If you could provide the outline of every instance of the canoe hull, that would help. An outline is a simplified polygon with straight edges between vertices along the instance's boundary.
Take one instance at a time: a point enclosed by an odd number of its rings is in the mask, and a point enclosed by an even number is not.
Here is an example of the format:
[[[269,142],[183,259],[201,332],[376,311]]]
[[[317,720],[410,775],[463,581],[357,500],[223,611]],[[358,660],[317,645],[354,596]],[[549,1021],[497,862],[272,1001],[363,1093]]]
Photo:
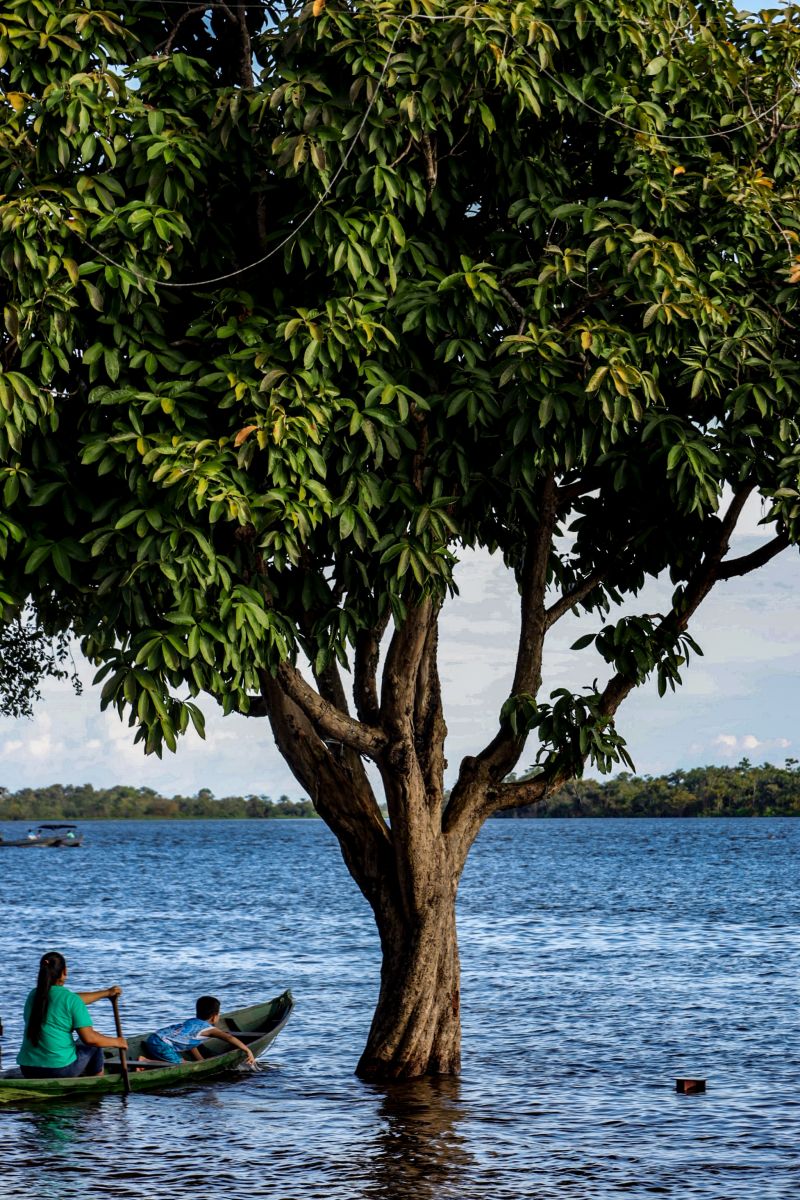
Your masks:
[[[144,1033],[129,1038],[129,1077],[132,1092],[161,1090],[170,1087],[190,1086],[235,1070],[246,1060],[243,1052],[218,1039],[207,1039],[203,1045],[207,1055],[203,1060],[137,1070],[135,1061],[148,1034]],[[82,1098],[113,1093],[122,1093],[124,1089],[117,1051],[106,1051],[106,1074],[96,1077],[26,1079],[12,1071],[0,1074],[0,1103],[23,1103]],[[288,1021],[294,1003],[289,990],[271,1001],[222,1014],[219,1025],[243,1037],[256,1058],[263,1053]]]

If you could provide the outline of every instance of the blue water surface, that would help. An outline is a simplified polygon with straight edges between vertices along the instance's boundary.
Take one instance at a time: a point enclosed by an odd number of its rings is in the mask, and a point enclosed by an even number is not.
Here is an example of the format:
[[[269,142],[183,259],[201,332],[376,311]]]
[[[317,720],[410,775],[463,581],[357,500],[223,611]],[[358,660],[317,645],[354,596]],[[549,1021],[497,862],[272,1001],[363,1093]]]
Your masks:
[[[231,1008],[293,989],[297,1010],[266,1058],[266,1070],[188,1090],[0,1111],[0,1191],[7,1200],[219,1197],[225,1200],[500,1200],[670,1196],[717,1200],[782,1200],[800,1194],[798,1143],[800,1040],[798,1030],[800,823],[790,820],[497,821],[486,825],[467,865],[459,902],[464,1038],[462,1077],[383,1088],[362,1083],[352,1075],[378,993],[379,949],[370,911],[348,876],[331,833],[316,821],[87,822],[81,850],[0,850],[0,1013],[4,1021],[3,1065],[11,1065],[21,1036],[21,1009],[42,951],[57,947],[68,959],[73,988],[123,985],[122,1018],[130,1033],[191,1014],[195,995],[212,992]],[[676,1095],[676,1076],[707,1078],[705,1096]],[[112,1032],[111,1006],[99,1001],[92,1010],[97,1028]]]

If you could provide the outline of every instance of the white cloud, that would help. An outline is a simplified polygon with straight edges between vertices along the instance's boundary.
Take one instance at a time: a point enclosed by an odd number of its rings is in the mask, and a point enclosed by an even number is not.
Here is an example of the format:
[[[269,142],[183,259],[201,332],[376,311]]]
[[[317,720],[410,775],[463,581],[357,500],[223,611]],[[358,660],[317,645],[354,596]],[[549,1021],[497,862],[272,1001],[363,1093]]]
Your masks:
[[[64,748],[63,742],[58,741],[54,741],[49,732],[46,732],[40,736],[32,738],[28,741],[27,748],[27,754],[34,759],[44,760],[48,760],[61,753]]]
[[[791,744],[790,740],[784,737],[779,737],[768,739],[760,739],[753,734],[737,735],[725,733],[721,733],[714,738],[712,744],[720,749],[724,756],[728,757],[737,752],[788,748]]]
[[[736,735],[724,734],[720,734],[714,739],[714,743],[726,749],[736,749],[738,742]]]

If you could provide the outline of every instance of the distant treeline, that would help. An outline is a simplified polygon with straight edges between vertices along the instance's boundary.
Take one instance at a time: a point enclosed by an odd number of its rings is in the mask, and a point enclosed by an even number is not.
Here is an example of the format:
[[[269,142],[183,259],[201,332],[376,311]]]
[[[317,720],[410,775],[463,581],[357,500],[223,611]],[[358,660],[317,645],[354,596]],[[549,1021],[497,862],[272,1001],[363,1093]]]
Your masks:
[[[209,789],[201,789],[195,796],[187,797],[178,795],[168,798],[147,787],[116,786],[108,789],[95,789],[91,784],[77,785],[57,784],[42,788],[26,788],[12,793],[0,787],[0,820],[24,820],[32,823],[49,820],[118,819],[263,818],[301,817],[317,817],[316,811],[309,800],[292,801],[284,794],[274,801],[267,795],[234,796],[217,799]]]
[[[755,767],[746,759],[731,767],[709,766],[685,771],[679,769],[663,777],[639,776],[623,773],[603,782],[587,779],[572,782],[542,803],[497,814],[504,818],[591,817],[705,817],[800,816],[800,762],[790,757],[782,768],[767,764]]]

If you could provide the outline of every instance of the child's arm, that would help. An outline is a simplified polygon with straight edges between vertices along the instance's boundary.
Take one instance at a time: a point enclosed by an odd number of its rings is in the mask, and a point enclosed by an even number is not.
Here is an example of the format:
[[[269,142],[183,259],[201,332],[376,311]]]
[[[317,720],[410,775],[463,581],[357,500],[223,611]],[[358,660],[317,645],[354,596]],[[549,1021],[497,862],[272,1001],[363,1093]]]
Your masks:
[[[215,1027],[210,1027],[199,1032],[198,1036],[204,1038],[218,1038],[231,1044],[243,1051],[245,1054],[248,1065],[255,1066],[255,1060],[249,1048],[242,1042],[229,1032]]]

